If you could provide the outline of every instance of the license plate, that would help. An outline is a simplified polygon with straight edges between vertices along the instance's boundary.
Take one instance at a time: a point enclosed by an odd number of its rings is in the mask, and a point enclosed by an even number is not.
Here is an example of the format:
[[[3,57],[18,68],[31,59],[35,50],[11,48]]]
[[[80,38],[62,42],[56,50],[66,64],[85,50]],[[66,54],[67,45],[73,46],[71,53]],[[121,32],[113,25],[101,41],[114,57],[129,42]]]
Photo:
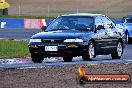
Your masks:
[[[58,51],[58,46],[45,46],[45,51]]]

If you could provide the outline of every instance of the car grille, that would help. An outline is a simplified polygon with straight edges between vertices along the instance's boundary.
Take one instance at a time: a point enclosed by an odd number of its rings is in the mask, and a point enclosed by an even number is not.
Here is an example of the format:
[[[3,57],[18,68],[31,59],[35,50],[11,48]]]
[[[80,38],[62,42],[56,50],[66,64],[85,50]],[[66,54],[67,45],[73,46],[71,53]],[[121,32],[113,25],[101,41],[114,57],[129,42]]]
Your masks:
[[[43,43],[61,43],[65,40],[42,40]]]

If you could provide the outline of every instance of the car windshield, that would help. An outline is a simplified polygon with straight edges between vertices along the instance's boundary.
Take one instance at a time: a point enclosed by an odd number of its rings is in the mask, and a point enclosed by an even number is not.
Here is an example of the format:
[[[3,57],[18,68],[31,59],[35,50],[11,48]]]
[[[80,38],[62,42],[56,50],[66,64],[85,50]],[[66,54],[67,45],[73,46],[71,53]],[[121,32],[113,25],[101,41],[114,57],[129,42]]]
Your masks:
[[[126,18],[126,23],[132,23],[132,18]]]
[[[70,29],[79,30],[86,30],[90,31],[93,30],[94,26],[94,19],[92,17],[84,16],[62,16],[58,17],[54,20],[53,21],[47,28],[46,31],[50,31],[63,30],[72,30]]]

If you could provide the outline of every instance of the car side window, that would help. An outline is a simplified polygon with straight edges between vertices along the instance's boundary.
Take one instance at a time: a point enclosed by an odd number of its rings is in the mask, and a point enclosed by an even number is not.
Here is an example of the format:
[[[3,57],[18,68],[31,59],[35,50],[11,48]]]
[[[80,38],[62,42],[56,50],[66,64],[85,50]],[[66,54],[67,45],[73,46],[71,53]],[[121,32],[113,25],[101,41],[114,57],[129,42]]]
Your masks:
[[[102,16],[102,19],[104,26],[105,29],[110,29],[114,28],[114,26],[110,20],[105,16]]]
[[[94,25],[94,21],[93,18],[78,18],[78,21],[74,23],[76,23],[75,26],[76,24],[76,29],[81,29],[79,28],[83,29],[86,29],[93,30]]]
[[[103,22],[100,16],[99,16],[95,18],[95,25],[97,30],[104,29],[103,26],[104,28]]]

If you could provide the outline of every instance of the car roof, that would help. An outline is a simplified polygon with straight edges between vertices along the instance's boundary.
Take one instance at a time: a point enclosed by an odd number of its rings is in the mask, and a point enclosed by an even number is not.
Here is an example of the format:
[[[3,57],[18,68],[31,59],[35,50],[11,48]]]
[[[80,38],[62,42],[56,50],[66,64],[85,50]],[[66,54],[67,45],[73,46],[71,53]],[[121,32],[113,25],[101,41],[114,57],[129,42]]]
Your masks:
[[[60,15],[63,16],[88,16],[93,17],[102,16],[106,16],[102,14],[98,14],[86,13],[73,13],[75,14],[70,14]]]
[[[128,17],[132,18],[132,15],[128,15],[124,17],[127,18],[127,17],[130,18]]]

